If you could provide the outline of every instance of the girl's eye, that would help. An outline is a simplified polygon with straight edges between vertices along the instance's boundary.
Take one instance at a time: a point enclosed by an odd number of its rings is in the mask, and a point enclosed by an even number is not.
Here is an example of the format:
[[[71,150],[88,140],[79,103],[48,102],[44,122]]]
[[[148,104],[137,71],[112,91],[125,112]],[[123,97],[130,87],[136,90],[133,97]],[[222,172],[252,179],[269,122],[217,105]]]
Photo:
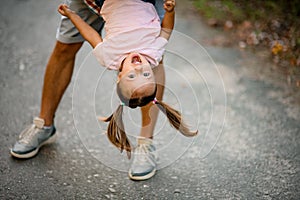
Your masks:
[[[128,74],[128,78],[132,79],[135,78],[135,74],[131,73],[132,74]]]
[[[143,76],[145,77],[149,77],[150,76],[150,72],[143,72]]]

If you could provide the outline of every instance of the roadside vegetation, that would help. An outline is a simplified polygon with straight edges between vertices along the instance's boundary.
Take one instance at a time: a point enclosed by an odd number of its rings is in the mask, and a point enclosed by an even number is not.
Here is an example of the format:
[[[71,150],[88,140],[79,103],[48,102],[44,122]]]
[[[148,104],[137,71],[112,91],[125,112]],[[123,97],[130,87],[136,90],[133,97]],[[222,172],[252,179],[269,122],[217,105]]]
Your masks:
[[[217,28],[221,28],[231,33],[230,42],[224,44],[237,44],[241,49],[248,48],[259,51],[265,50],[266,56],[276,64],[278,70],[287,77],[287,82],[300,88],[300,0],[267,0],[263,1],[257,0],[252,1],[242,0],[193,0],[195,6],[206,20],[209,25]]]

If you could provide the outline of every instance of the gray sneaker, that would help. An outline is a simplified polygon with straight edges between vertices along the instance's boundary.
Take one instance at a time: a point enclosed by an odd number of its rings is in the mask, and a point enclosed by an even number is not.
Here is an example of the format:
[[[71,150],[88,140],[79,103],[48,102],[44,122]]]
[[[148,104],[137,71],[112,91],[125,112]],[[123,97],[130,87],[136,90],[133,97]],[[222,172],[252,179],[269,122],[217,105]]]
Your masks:
[[[48,129],[44,129],[44,120],[40,118],[34,118],[33,123],[33,124],[22,131],[20,135],[18,140],[13,147],[10,152],[12,156],[19,158],[30,158],[34,156],[38,153],[40,147],[41,147],[46,144],[54,142],[57,134],[55,134],[56,130],[54,126],[52,126]]]
[[[138,145],[135,149],[133,153],[133,159],[130,170],[129,171],[129,175],[130,179],[135,180],[145,180],[150,178],[155,175],[156,169],[156,156],[155,151],[156,151],[151,139],[142,138],[144,139],[138,139]]]

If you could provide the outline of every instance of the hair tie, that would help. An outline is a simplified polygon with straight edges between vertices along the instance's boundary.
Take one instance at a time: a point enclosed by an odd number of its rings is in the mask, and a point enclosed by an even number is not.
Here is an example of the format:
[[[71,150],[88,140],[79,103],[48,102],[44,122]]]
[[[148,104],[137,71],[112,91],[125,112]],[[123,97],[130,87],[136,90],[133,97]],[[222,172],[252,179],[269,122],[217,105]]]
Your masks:
[[[157,101],[156,96],[153,100],[153,104],[156,104]]]
[[[122,106],[125,106],[125,103],[124,102],[120,102],[121,107]]]

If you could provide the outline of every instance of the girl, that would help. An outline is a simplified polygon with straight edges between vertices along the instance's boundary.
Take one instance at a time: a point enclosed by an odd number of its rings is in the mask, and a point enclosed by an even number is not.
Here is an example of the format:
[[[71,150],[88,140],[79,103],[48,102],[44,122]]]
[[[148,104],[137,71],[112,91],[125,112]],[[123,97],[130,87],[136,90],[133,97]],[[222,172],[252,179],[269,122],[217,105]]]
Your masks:
[[[137,0],[105,0],[101,9],[100,14],[106,22],[105,26],[106,36],[103,38],[91,27],[80,18],[76,13],[71,10],[64,4],[60,5],[58,9],[59,13],[69,18],[79,31],[84,38],[90,43],[93,48],[93,52],[100,64],[110,69],[118,70],[117,89],[117,93],[121,101],[120,105],[112,115],[101,120],[109,123],[107,131],[107,135],[110,141],[121,151],[125,149],[129,154],[132,150],[130,143],[126,135],[122,118],[123,107],[127,106],[131,108],[141,107],[142,113],[142,138],[138,142],[138,146],[134,151],[140,153],[135,155],[129,174],[130,178],[137,180],[143,180],[153,176],[156,169],[156,162],[152,153],[156,150],[152,144],[152,136],[155,122],[157,118],[158,109],[150,109],[153,104],[167,116],[171,125],[183,134],[187,136],[194,136],[198,131],[192,132],[188,128],[182,121],[180,113],[161,101],[163,95],[164,75],[164,71],[159,68],[155,69],[161,62],[165,47],[171,34],[174,24],[175,8],[175,0],[169,0],[164,3],[165,14],[161,24],[153,4]],[[144,164],[136,163],[135,160],[147,160]],[[147,159],[139,159],[143,157]]]

